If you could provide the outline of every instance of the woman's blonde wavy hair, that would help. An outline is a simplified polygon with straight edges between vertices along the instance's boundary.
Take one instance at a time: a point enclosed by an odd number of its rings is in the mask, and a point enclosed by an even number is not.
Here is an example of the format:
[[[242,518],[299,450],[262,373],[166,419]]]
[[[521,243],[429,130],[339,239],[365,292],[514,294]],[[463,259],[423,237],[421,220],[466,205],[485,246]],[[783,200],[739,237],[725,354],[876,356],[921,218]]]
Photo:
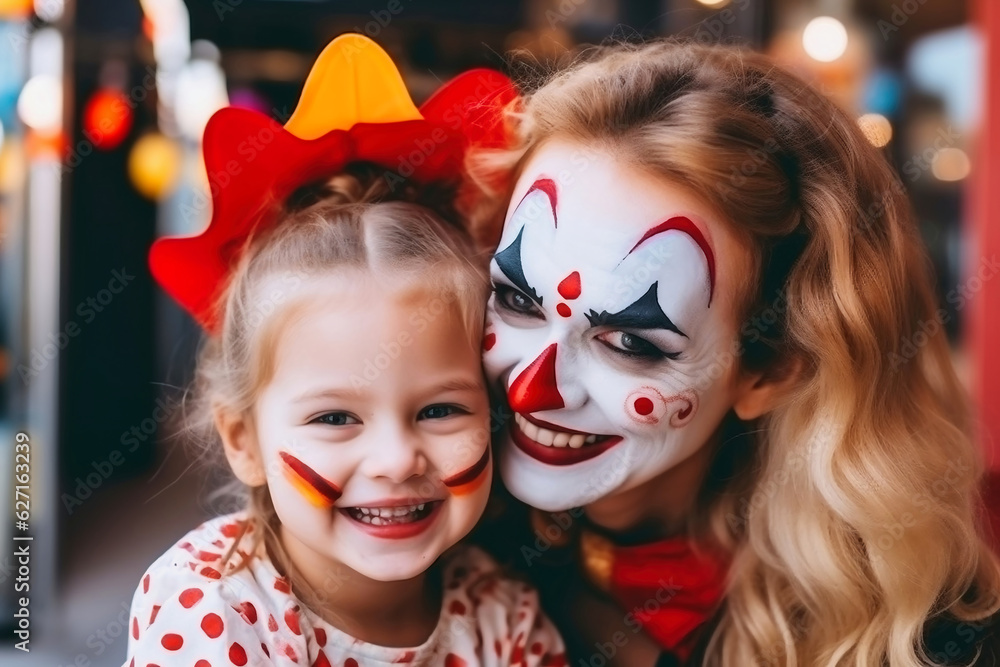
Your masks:
[[[942,326],[926,335],[937,314],[928,262],[902,186],[885,157],[864,138],[855,122],[820,93],[758,54],[732,48],[659,41],[645,44],[593,47],[527,93],[509,115],[517,146],[507,151],[476,153],[469,167],[486,188],[513,174],[505,189],[493,188],[499,205],[504,205],[518,173],[538,147],[554,136],[612,152],[697,194],[744,240],[754,266],[742,302],[738,363],[741,370],[779,374],[797,368],[789,398],[755,423],[737,425],[742,435],[719,448],[714,467],[734,474],[709,476],[693,520],[732,550],[734,560],[725,604],[704,658],[709,665],[811,665],[904,666],[933,663],[921,640],[930,618],[946,612],[962,623],[984,619],[998,610],[998,564],[982,536],[978,488],[982,467],[967,399],[954,371]]]
[[[273,371],[273,347],[283,322],[288,319],[279,304],[289,298],[288,290],[305,280],[343,270],[361,270],[411,286],[420,286],[457,309],[470,340],[477,348],[481,339],[488,285],[485,255],[477,249],[454,207],[454,187],[443,184],[418,185],[400,178],[388,179],[389,172],[369,163],[354,163],[327,181],[304,186],[283,203],[277,222],[266,232],[249,238],[219,303],[222,325],[219,335],[205,338],[198,359],[194,381],[181,400],[183,433],[205,463],[229,470],[213,415],[219,407],[252,421],[255,406]],[[312,590],[295,570],[278,537],[279,521],[266,484],[250,487],[234,477],[212,494],[211,501],[228,511],[243,509],[248,519],[221,563],[231,563],[224,576],[242,570],[263,545],[303,601],[316,609],[328,602],[328,592]]]

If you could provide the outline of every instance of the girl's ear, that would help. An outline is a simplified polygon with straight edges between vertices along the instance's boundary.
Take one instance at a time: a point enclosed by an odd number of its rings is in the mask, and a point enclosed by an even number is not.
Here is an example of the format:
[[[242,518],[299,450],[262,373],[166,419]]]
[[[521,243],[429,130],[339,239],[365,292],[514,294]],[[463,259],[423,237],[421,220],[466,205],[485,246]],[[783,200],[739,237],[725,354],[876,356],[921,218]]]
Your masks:
[[[236,477],[245,484],[251,487],[263,486],[266,482],[266,473],[253,427],[245,415],[238,415],[220,406],[213,408],[214,422],[223,444],[226,457]]]
[[[753,420],[769,412],[777,406],[788,391],[792,389],[800,378],[802,367],[801,359],[795,358],[778,371],[743,374],[737,382],[733,409],[739,419],[743,421]]]

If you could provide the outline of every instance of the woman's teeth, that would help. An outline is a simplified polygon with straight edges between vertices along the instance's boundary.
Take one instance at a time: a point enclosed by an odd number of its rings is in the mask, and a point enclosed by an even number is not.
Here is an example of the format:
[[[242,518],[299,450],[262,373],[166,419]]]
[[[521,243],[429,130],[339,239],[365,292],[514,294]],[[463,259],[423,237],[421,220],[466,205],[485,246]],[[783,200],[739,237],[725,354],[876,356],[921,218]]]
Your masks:
[[[351,517],[360,522],[378,526],[414,522],[427,516],[433,503],[422,503],[416,505],[393,507],[370,508],[366,507],[351,507],[345,509]]]
[[[519,414],[515,413],[514,418],[519,429],[529,438],[540,444],[547,446],[561,447],[580,448],[585,444],[593,444],[599,439],[597,435],[574,434],[546,429],[535,425]]]

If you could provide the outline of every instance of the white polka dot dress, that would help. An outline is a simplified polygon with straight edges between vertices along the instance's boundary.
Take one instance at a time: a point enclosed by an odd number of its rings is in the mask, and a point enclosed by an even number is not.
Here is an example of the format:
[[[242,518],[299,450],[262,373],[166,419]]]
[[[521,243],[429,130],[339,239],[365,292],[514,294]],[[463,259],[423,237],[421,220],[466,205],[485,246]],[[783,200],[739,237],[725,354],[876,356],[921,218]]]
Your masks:
[[[422,645],[409,648],[384,647],[357,640],[323,620],[298,600],[266,556],[251,558],[239,549],[228,564],[220,563],[242,527],[245,515],[238,513],[212,519],[189,533],[153,563],[142,578],[132,601],[128,651],[124,667],[216,667],[268,665],[318,667],[379,667],[393,665],[461,667],[565,667],[564,644],[553,625],[540,610],[536,591],[526,584],[503,577],[493,559],[475,547],[458,545],[442,558],[444,588],[441,614],[435,630]],[[241,558],[249,561],[247,568],[228,573]]]

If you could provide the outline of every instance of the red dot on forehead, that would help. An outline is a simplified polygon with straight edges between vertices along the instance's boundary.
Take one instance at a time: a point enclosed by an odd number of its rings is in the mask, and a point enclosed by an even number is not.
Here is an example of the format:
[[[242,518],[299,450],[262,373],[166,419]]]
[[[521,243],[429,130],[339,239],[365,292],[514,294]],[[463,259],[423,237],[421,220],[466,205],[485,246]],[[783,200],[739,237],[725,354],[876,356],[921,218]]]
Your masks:
[[[579,271],[574,271],[563,279],[559,284],[557,289],[560,295],[567,300],[572,300],[578,298],[581,293],[581,283]]]
[[[634,407],[637,413],[644,416],[651,414],[654,408],[654,405],[652,400],[646,397],[639,397],[634,402]]]
[[[559,303],[556,308],[558,314],[562,316],[567,318],[571,316],[572,312],[570,308],[567,304],[563,303]]]

